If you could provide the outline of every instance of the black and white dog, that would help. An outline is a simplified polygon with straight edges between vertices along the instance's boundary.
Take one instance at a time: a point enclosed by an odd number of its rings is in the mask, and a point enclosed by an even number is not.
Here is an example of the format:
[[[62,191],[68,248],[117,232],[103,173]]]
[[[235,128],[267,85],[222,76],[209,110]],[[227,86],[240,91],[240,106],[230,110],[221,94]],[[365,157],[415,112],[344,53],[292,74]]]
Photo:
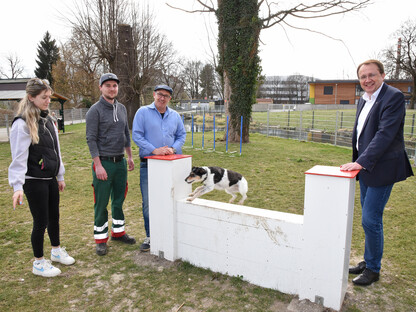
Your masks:
[[[195,182],[203,182],[203,185],[196,188],[189,196],[188,201],[191,201],[215,189],[224,191],[232,196],[229,203],[232,203],[237,197],[236,193],[241,193],[242,199],[238,202],[241,206],[247,197],[246,194],[248,190],[248,184],[245,178],[239,173],[219,167],[193,167],[191,172],[185,180],[189,185]]]

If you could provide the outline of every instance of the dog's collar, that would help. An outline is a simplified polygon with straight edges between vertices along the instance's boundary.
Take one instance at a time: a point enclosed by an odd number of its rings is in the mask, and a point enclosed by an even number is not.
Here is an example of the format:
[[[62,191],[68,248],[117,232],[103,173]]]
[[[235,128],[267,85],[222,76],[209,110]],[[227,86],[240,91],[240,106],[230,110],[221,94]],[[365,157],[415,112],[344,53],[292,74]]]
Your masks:
[[[202,181],[202,183],[206,181],[208,176],[207,174],[206,176]]]

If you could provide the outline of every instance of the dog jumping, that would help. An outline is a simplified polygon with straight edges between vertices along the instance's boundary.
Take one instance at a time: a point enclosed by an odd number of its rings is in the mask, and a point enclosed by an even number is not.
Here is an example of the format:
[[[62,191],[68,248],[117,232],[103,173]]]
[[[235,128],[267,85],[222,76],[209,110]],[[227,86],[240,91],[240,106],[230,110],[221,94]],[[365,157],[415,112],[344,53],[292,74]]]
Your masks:
[[[224,191],[232,196],[228,203],[233,203],[237,196],[236,193],[241,193],[242,197],[238,204],[242,205],[247,197],[248,184],[245,178],[239,173],[219,167],[193,167],[191,172],[185,180],[189,185],[195,182],[203,182],[203,185],[196,188],[189,196],[186,200],[191,201],[215,189]]]

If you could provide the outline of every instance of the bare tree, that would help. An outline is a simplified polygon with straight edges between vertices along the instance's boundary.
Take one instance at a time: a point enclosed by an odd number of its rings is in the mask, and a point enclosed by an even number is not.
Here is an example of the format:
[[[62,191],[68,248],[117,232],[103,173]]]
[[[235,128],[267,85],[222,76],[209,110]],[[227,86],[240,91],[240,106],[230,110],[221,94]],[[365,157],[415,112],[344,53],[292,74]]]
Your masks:
[[[258,97],[261,98],[272,98],[274,101],[278,99],[281,88],[282,82],[282,78],[279,76],[271,76],[269,77],[265,77],[261,80],[259,89],[258,90]]]
[[[172,44],[165,35],[161,33],[153,23],[154,17],[148,7],[142,11],[140,18],[136,18],[137,22],[133,33],[138,59],[138,68],[134,83],[134,88],[141,96],[141,102],[143,102],[145,93],[152,93],[154,85],[160,83],[154,79],[156,79],[161,70],[168,67],[172,60],[176,59],[176,53],[173,48]]]
[[[23,65],[21,63],[21,59],[14,53],[10,53],[10,54],[5,57],[5,58],[7,62],[8,66],[7,70],[2,70],[4,69],[0,68],[0,75],[5,77],[9,79],[15,79],[22,76],[24,69]]]
[[[308,89],[308,78],[302,75],[299,74],[289,75],[286,82],[288,87],[289,93],[289,103],[287,104],[301,104],[306,102],[307,101]]]
[[[183,68],[182,64],[184,64],[184,60],[174,57],[167,62],[161,65],[160,71],[157,77],[157,83],[165,84],[170,86],[173,90],[173,100],[178,100],[183,99],[184,95],[186,95],[185,90],[185,83],[181,76],[182,68]]]
[[[410,108],[416,108],[416,32],[416,20],[408,20],[402,24],[400,28],[392,36],[397,43],[397,45],[393,45],[387,48],[383,52],[383,58],[386,69],[386,73],[392,78],[396,78],[413,79],[413,86],[411,94]]]
[[[199,89],[200,81],[200,77],[202,69],[202,65],[201,61],[197,60],[189,60],[184,67],[182,75],[185,82],[185,89],[191,99],[195,99],[199,97],[200,95]]]
[[[170,59],[174,53],[171,42],[159,32],[153,23],[153,17],[147,5],[142,9],[139,4],[132,4],[126,0],[82,0],[82,5],[77,5],[73,11],[74,19],[69,21],[75,30],[81,33],[93,43],[97,51],[97,55],[103,62],[105,71],[112,71],[120,77],[120,101],[125,104],[128,112],[129,125],[131,126],[136,111],[145,100],[146,94],[150,92],[154,78],[163,66],[162,65]]]
[[[54,80],[54,85],[55,91],[62,94],[71,99],[71,102],[74,107],[89,106],[98,100],[99,96],[99,92],[97,87],[99,78],[103,65],[102,59],[99,58],[96,47],[92,41],[82,33],[73,30],[70,40],[60,46],[60,59],[54,67],[52,73]]]
[[[74,1],[74,9],[72,12],[73,19],[69,19],[69,22],[75,31],[80,33],[84,36],[91,40],[97,49],[99,57],[107,61],[110,70],[114,70],[114,64],[116,56],[117,44],[117,24],[129,24],[129,16],[127,11],[128,3],[126,0],[83,0],[79,3]]]
[[[211,0],[196,0],[201,9],[191,10],[182,10],[191,13],[199,12],[206,13],[213,13],[217,16],[219,35],[218,43],[219,59],[219,68],[224,86],[224,97],[227,113],[230,117],[230,128],[229,137],[230,141],[238,142],[240,138],[240,116],[244,116],[243,127],[243,142],[249,142],[249,122],[251,118],[251,107],[255,100],[256,88],[260,73],[260,60],[258,56],[259,37],[262,29],[269,28],[277,24],[283,27],[297,27],[288,22],[289,18],[298,19],[323,18],[333,15],[356,11],[367,6],[371,0],[360,0],[354,1],[346,0],[308,1],[308,4],[300,3],[286,8],[279,2],[271,2],[267,0],[217,0],[217,8]],[[264,16],[260,16],[258,12],[266,12]]]

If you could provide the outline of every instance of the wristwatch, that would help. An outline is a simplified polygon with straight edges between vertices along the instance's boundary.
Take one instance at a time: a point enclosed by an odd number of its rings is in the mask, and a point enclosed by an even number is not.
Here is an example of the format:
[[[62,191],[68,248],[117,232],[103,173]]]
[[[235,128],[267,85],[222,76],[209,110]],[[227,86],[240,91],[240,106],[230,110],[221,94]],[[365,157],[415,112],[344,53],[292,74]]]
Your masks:
[[[173,153],[176,154],[177,153],[176,149],[172,147]]]

